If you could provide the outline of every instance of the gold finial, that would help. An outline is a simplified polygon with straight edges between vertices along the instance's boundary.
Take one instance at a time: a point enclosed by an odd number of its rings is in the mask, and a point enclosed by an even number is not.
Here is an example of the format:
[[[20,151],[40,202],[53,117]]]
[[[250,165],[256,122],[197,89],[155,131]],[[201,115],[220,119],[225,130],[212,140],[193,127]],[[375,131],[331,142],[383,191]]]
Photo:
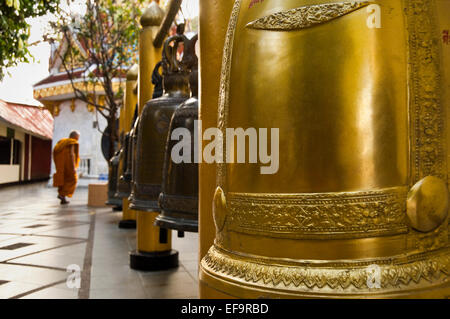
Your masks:
[[[158,3],[160,1],[152,1],[148,7],[145,10],[140,20],[142,27],[156,26],[160,26],[164,18],[165,13],[164,12],[160,7]]]
[[[137,81],[138,78],[139,66],[138,64],[135,64],[128,70],[126,78],[128,82],[129,81]]]
[[[75,99],[72,99],[71,101],[71,105],[70,105],[72,113],[73,112],[74,112],[76,108]]]
[[[59,115],[60,113],[60,106],[59,104],[55,104],[53,107],[53,114],[55,117]]]

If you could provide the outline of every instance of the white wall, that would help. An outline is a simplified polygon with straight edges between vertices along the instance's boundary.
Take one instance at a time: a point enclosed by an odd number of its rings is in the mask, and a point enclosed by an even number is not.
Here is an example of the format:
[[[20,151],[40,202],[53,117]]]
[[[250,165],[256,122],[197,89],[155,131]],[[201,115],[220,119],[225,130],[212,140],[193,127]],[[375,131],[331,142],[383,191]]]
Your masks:
[[[81,134],[79,142],[80,146],[80,158],[82,159],[91,158],[91,175],[108,174],[108,165],[101,152],[101,141],[102,133],[97,129],[93,127],[93,122],[98,120],[94,112],[89,112],[84,102],[77,100],[76,103],[76,107],[73,113],[71,109],[71,101],[66,101],[60,105],[60,112],[58,116],[54,117],[54,127],[53,142],[52,149],[58,141],[69,136],[70,132],[77,129]],[[107,121],[99,114],[98,117],[100,131],[103,131],[107,125]],[[55,167],[52,159],[52,169],[51,176],[55,171]]]
[[[16,182],[20,182],[20,176],[23,176],[24,171],[25,145],[25,133],[16,129],[15,128],[14,139],[21,141],[21,162],[20,160],[21,165],[0,165],[0,184],[7,183]],[[7,127],[4,123],[0,123],[0,136],[6,137],[7,133]]]
[[[19,181],[20,177],[20,165],[0,165],[0,184],[6,183],[17,182]]]

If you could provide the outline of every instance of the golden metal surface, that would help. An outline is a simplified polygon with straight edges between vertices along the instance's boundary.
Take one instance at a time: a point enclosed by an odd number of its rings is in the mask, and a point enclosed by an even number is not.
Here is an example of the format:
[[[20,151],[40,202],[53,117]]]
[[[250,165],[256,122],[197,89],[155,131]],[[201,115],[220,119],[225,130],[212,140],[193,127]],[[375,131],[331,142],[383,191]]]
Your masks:
[[[442,64],[441,55],[442,49],[437,19],[437,11],[436,1],[422,2],[418,0],[407,0],[405,4],[407,17],[409,56],[409,73],[410,83],[409,87],[410,101],[411,138],[410,137],[411,147],[410,151],[411,159],[411,171],[410,186],[428,176],[433,175],[445,180],[447,171],[445,131],[445,120],[443,84],[441,77],[445,69]]]
[[[137,102],[137,95],[134,89],[138,81],[139,66],[136,63],[129,71],[127,75],[127,79],[125,97],[125,107],[124,132],[128,132],[131,130],[135,113]]]
[[[443,92],[442,106],[446,113],[446,126],[450,121],[450,52],[450,41],[446,41],[446,36],[447,30],[450,35],[450,1],[444,0],[436,0],[437,9],[438,27],[440,33],[439,42],[442,48],[442,64],[443,64],[441,77]],[[447,150],[450,150],[450,130],[448,129],[446,130],[447,138]],[[447,164],[447,185],[449,185],[450,179],[450,165]],[[447,152],[447,163],[449,163],[450,156],[450,152]]]
[[[408,195],[407,204],[407,213],[411,227],[422,232],[429,232],[440,226],[446,219],[448,214],[449,196],[448,189],[445,183],[441,179],[432,176],[428,176],[413,186]]]
[[[171,231],[168,231],[168,238],[166,243],[160,243],[159,232],[160,234],[160,228],[154,225],[156,218],[159,214],[158,212],[147,212],[137,211],[137,250],[140,252],[163,252],[171,250]]]
[[[201,263],[201,280],[213,285],[217,290],[235,295],[238,291],[240,298],[290,298],[294,297],[313,298],[335,298],[339,296],[347,298],[365,298],[420,297],[424,297],[433,292],[424,282],[435,282],[435,287],[445,289],[449,294],[448,281],[450,274],[450,258],[448,250],[434,254],[405,256],[400,258],[391,258],[359,261],[327,262],[320,263],[270,259],[252,256],[231,254],[213,246]],[[371,287],[368,281],[371,275],[369,267],[374,264],[380,267],[380,288]]]
[[[164,17],[164,11],[159,5],[159,1],[152,1],[149,5],[144,11],[141,17],[140,22],[143,27],[159,26],[162,22]]]
[[[353,1],[351,2],[334,3],[305,6],[285,11],[280,12],[258,19],[247,24],[248,28],[267,30],[288,31],[302,29],[325,23],[341,17],[370,4],[368,1]]]
[[[263,234],[278,238],[319,239],[324,235],[335,238],[351,238],[373,236],[384,236],[393,234],[406,233],[408,230],[405,219],[405,208],[406,187],[370,191],[310,194],[264,194],[228,193],[226,207],[223,211],[226,216],[225,226],[231,231],[235,231],[240,233]]]
[[[153,87],[151,81],[152,72],[156,64],[161,58],[161,48],[155,48],[153,45],[153,40],[164,17],[164,11],[161,9],[156,1],[152,1],[143,14],[144,19],[141,22],[143,27],[140,34],[139,43],[139,55],[140,59],[139,64],[139,80],[138,93],[139,113],[141,113],[145,104],[152,98],[153,92]]]
[[[280,32],[248,29],[247,23],[277,7],[277,1],[263,3],[247,11],[248,5],[244,0],[240,21],[238,11],[231,20],[222,73],[218,123],[221,129],[243,127],[265,128],[280,127],[280,163],[296,163],[292,165],[280,165],[279,173],[272,175],[260,175],[259,165],[218,165],[222,172],[228,170],[227,181],[223,183],[226,191],[252,193],[299,193],[332,192],[366,190],[406,185],[408,168],[408,148],[406,72],[406,41],[398,41],[405,37],[401,5],[399,1],[390,2],[391,13],[384,12],[384,27],[375,31],[366,27],[367,12],[361,9],[322,25],[298,31]],[[255,81],[249,81],[250,77],[242,77],[239,73],[250,68],[259,78]],[[252,52],[252,59],[232,59],[233,56],[241,56],[245,52]],[[283,1],[283,7],[300,5],[302,1]],[[278,92],[271,100],[264,95],[258,92]],[[250,61],[271,61],[271,68],[264,63],[250,64]],[[289,76],[275,78],[275,74],[285,74]],[[246,105],[247,107],[233,107],[233,105]],[[291,101],[298,101],[293,108]],[[351,26],[356,26],[344,33]],[[291,70],[296,70],[294,77]],[[295,148],[292,141],[297,141]]]
[[[201,263],[201,297],[208,298],[202,292],[216,291],[233,297],[268,298],[328,297],[332,298],[373,297],[447,297],[450,293],[449,268],[449,225],[447,181],[446,116],[443,106],[448,104],[448,85],[442,52],[440,23],[449,15],[437,14],[444,5],[440,0],[383,0],[367,2],[340,2],[320,0],[270,0],[252,5],[251,0],[235,0],[224,46],[218,106],[218,125],[224,135],[227,128],[280,128],[279,153],[279,171],[272,175],[261,175],[259,165],[227,163],[217,165],[217,186],[213,204],[216,233],[215,243]],[[370,285],[373,266],[378,270],[379,288]],[[382,27],[369,23],[379,8]],[[407,196],[408,189],[424,178]]]
[[[123,198],[122,206],[123,208],[123,215],[122,220],[136,220],[136,212],[130,209],[129,208],[129,202],[128,198]]]
[[[217,112],[219,84],[223,50],[223,46],[229,18],[234,1],[232,0],[199,0],[200,16],[200,29],[199,33],[200,49],[200,62],[199,119],[202,120],[204,131],[208,128],[217,126]],[[199,164],[199,234],[200,240],[199,244],[200,256],[200,260],[206,254],[208,250],[214,242],[215,232],[212,211],[212,204],[216,183],[216,165],[203,162]],[[204,132],[199,132],[201,137]],[[204,150],[199,150],[200,154]],[[203,296],[202,291],[199,295]]]

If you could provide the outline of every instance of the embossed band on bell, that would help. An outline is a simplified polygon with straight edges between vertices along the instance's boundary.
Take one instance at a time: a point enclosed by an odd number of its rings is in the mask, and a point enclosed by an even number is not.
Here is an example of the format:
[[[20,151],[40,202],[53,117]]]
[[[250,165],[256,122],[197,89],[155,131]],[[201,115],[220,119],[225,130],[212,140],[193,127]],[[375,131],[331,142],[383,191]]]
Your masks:
[[[270,237],[308,239],[320,238],[324,236],[328,238],[349,238],[382,236],[408,233],[408,228],[405,220],[407,187],[381,190],[363,192],[308,194],[250,194],[228,193],[226,206],[227,210],[226,229],[230,231],[253,234],[269,235]]]
[[[161,209],[171,211],[183,211],[192,213],[196,214],[198,209],[198,198],[192,196],[170,195],[161,193],[159,199],[159,204]]]
[[[275,13],[271,15],[258,19],[247,24],[247,28],[266,30],[288,31],[308,28],[319,24],[323,24],[343,16],[370,4],[370,1],[351,1],[353,2],[332,3],[326,4],[312,5]]]
[[[446,284],[445,280],[450,274],[450,257],[447,251],[436,252],[427,254],[425,259],[422,254],[412,255],[407,258],[391,258],[361,261],[317,262],[301,262],[290,260],[263,258],[259,256],[239,255],[225,251],[213,246],[201,262],[200,279],[209,282],[225,293],[232,293],[237,287],[242,286],[250,288],[245,296],[247,298],[256,298],[260,296],[285,297],[335,297],[337,292],[346,293],[351,297],[373,296],[381,295],[385,298],[398,296],[404,289],[423,289],[423,282],[439,281],[444,288]],[[369,286],[369,267],[375,265],[380,268],[380,288],[378,289]]]

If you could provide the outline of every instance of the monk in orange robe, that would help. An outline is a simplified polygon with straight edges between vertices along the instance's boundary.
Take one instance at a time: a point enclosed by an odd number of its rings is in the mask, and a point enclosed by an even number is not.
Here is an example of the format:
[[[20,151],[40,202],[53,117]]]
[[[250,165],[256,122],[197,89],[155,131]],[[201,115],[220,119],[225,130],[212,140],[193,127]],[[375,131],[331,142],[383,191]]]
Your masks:
[[[56,172],[53,176],[53,186],[58,188],[58,197],[61,201],[62,205],[70,203],[66,200],[66,196],[71,198],[75,191],[78,179],[77,174],[77,169],[80,160],[79,155],[79,146],[78,142],[80,135],[76,130],[70,133],[69,138],[62,139],[56,144],[53,150],[53,157],[55,164]]]

